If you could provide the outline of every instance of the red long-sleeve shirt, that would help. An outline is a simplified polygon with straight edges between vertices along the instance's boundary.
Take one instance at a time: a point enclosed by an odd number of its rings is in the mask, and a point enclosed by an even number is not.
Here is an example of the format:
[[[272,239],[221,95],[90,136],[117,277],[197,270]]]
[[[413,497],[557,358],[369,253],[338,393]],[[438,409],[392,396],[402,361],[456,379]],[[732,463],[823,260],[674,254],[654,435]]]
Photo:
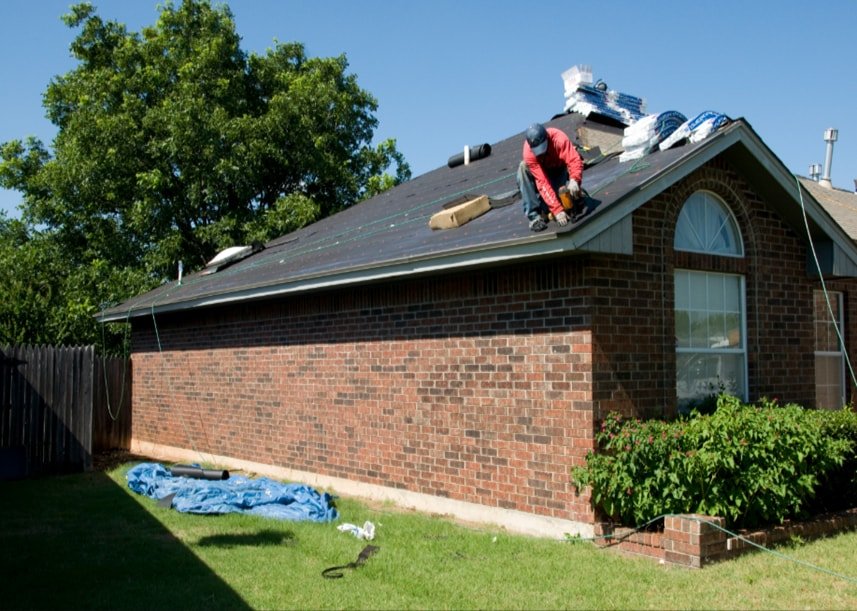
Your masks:
[[[565,133],[555,128],[547,128],[548,144],[546,153],[538,158],[533,154],[529,145],[525,140],[523,146],[523,159],[533,177],[537,190],[550,210],[556,215],[564,209],[546,174],[545,170],[560,167],[565,165],[568,171],[569,178],[576,180],[578,184],[582,186],[583,161]]]

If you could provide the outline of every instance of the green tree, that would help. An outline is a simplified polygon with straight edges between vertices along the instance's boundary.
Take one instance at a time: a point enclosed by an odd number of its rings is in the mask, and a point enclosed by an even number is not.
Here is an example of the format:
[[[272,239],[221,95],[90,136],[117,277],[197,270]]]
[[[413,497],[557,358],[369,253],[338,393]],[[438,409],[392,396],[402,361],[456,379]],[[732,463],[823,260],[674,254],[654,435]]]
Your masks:
[[[131,294],[147,282],[146,274],[140,269],[114,267],[103,259],[95,259],[85,263],[69,259],[52,233],[34,231],[20,220],[8,219],[0,212],[0,319],[0,346],[14,344],[55,344],[59,345],[94,344],[109,352],[123,352],[127,332],[123,326],[114,325],[98,329],[93,316],[105,302],[115,302]]]
[[[242,52],[231,12],[225,4],[214,7],[206,0],[184,0],[179,6],[167,1],[155,25],[134,34],[121,24],[102,20],[89,3],[73,5],[63,21],[79,31],[70,48],[78,63],[72,71],[52,79],[43,98],[48,118],[58,127],[51,153],[38,139],[14,140],[0,145],[0,186],[22,192],[22,227],[5,224],[3,249],[24,247],[31,259],[15,266],[16,273],[39,267],[76,280],[76,286],[55,280],[52,291],[73,291],[31,305],[69,308],[74,301],[90,318],[102,302],[119,300],[153,286],[174,274],[178,259],[189,269],[199,268],[218,251],[232,245],[271,239],[349,206],[410,178],[410,169],[391,139],[372,147],[378,101],[359,86],[344,57],[310,58],[300,43],[277,43],[263,55]],[[15,327],[15,341],[35,341],[30,327]],[[78,329],[80,342],[98,333],[92,328]],[[43,341],[59,341],[56,333]]]

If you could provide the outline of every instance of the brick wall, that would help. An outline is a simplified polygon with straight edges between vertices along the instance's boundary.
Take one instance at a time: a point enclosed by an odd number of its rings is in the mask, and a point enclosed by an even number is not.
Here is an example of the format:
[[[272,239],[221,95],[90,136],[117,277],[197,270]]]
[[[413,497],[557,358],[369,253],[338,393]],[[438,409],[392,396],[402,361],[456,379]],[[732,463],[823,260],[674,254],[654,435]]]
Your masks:
[[[807,540],[820,538],[854,530],[857,526],[857,510],[850,510],[822,515],[803,521],[786,521],[782,524],[759,530],[734,532],[725,528],[725,518],[695,514],[671,515],[663,517],[663,529],[650,532],[640,531],[604,523],[596,523],[594,543],[600,547],[613,548],[632,554],[646,556],[663,562],[691,568],[701,568],[712,563],[731,559],[748,552],[765,549],[796,537]]]
[[[812,291],[817,285],[806,275],[804,243],[725,161],[716,159],[634,212],[634,255],[568,257],[535,264],[368,286],[321,294],[157,317],[157,335],[149,316],[134,323],[134,435],[136,439],[547,516],[589,522],[595,518],[585,496],[577,496],[569,483],[569,471],[591,449],[594,424],[611,410],[642,416],[670,415],[675,411],[674,269],[681,268],[737,273],[746,277],[749,398],[767,396],[811,405],[814,398]],[[740,259],[672,252],[674,229],[681,205],[697,188],[713,191],[731,207],[742,233],[746,256]],[[848,319],[855,308],[846,291]],[[840,282],[832,287],[847,291],[850,283]]]
[[[821,285],[806,274],[806,247],[802,236],[786,224],[725,161],[716,159],[653,199],[634,214],[634,257],[598,257],[587,269],[587,282],[594,287],[593,340],[594,412],[597,421],[611,411],[642,417],[668,415],[675,412],[674,269],[687,269],[737,274],[745,276],[749,394],[752,401],[764,396],[811,406],[814,402],[813,291]],[[709,190],[725,201],[735,215],[744,242],[745,258],[732,258],[673,251],[675,225],[683,203],[696,190]],[[855,307],[847,297],[853,281],[831,282],[829,289],[845,291],[847,323],[851,329]]]
[[[578,266],[559,263],[538,269],[491,270],[423,282],[413,281],[269,303],[157,317],[157,336],[150,318],[134,324],[134,438],[472,502],[572,520],[591,521],[592,513],[585,498],[576,496],[569,482],[569,467],[580,463],[592,444],[590,294]]]

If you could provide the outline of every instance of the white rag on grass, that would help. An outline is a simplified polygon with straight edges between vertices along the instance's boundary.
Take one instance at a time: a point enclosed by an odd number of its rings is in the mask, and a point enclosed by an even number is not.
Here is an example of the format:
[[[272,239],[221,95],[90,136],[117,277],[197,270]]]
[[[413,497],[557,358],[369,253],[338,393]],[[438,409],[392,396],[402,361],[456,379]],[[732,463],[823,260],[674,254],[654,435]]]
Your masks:
[[[366,521],[362,527],[357,526],[349,523],[344,523],[338,526],[336,529],[342,532],[349,532],[359,539],[369,540],[373,540],[375,535],[375,526],[371,521]]]

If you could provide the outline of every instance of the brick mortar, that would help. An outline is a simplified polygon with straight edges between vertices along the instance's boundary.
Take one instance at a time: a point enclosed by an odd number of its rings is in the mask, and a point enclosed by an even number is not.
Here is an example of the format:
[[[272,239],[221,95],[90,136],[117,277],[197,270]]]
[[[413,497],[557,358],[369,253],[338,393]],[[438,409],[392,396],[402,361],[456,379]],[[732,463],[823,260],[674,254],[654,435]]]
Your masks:
[[[652,199],[634,213],[633,255],[586,255],[555,258],[531,264],[393,282],[157,316],[157,335],[150,316],[133,320],[133,435],[140,439],[456,499],[590,523],[596,519],[586,494],[577,495],[569,481],[569,468],[582,464],[593,443],[594,425],[611,410],[642,418],[675,413],[674,270],[686,268],[742,274],[746,277],[748,362],[750,400],[765,396],[811,405],[814,398],[812,279],[807,277],[804,242],[725,160],[717,158]],[[682,203],[698,188],[715,192],[735,214],[747,255],[743,260],[673,252],[675,225]],[[854,281],[831,281],[828,288],[845,292],[848,346],[857,314],[857,301],[847,298]]]
[[[357,295],[350,310],[333,297],[312,312],[302,311],[302,302],[270,304],[255,311],[250,324],[223,311],[194,316],[161,316],[157,322],[162,352],[151,348],[153,329],[135,329],[134,378],[134,436],[139,439],[277,465],[558,518],[591,521],[593,515],[586,498],[575,494],[568,475],[592,447],[590,331],[582,324],[585,287],[573,293],[569,287],[580,284],[580,276],[571,268],[530,279],[528,270],[520,269],[515,278],[499,278],[474,286],[455,278],[435,285],[438,305],[402,302],[386,307],[371,305],[377,295]],[[546,312],[567,320],[562,330],[545,327]],[[502,292],[496,288],[505,281],[511,287],[531,287],[526,293]],[[543,296],[537,303],[530,296],[536,292]],[[235,332],[247,346],[238,346]]]
[[[783,524],[764,529],[737,531],[734,537],[706,522],[710,521],[723,526],[724,519],[699,515],[666,517],[664,531],[653,533],[638,533],[626,528],[617,528],[605,523],[595,524],[596,542],[599,546],[693,568],[701,568],[711,563],[731,559],[750,551],[759,551],[758,547],[741,539],[747,539],[764,548],[797,536],[807,541],[857,529],[857,508],[845,511],[821,515],[807,521],[787,521]],[[689,531],[700,528],[703,534],[693,535]],[[604,535],[611,537],[599,540],[598,537]],[[697,541],[691,540],[695,536]]]

